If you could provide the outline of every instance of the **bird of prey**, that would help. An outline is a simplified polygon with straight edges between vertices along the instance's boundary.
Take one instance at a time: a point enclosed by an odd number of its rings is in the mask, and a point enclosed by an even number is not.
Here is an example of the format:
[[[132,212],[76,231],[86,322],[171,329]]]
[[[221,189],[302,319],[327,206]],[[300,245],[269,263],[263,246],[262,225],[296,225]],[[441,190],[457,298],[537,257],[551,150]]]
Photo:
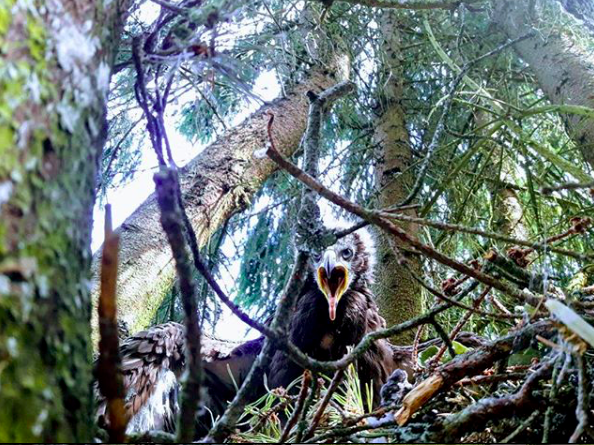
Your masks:
[[[385,327],[385,321],[379,314],[370,286],[373,276],[373,246],[358,233],[353,233],[340,239],[332,246],[313,256],[311,269],[302,291],[296,300],[289,325],[289,339],[309,356],[319,360],[334,360],[342,358],[348,351],[348,347],[355,345],[368,333]],[[130,337],[121,345],[122,368],[127,395],[126,406],[131,420],[127,432],[140,432],[152,429],[172,430],[177,404],[178,383],[184,367],[185,342],[183,325],[171,322],[153,327]],[[233,398],[236,384],[241,384],[264,343],[264,337],[239,344],[217,340],[204,336],[202,345],[206,394],[205,404],[214,417],[222,412],[227,402]],[[395,368],[407,366],[406,359],[394,353],[392,345],[386,340],[377,340],[357,362],[362,388],[373,387],[374,405],[379,404],[381,387]],[[267,379],[269,387],[286,387],[304,371],[280,350],[274,353]],[[99,410],[100,415],[104,414],[106,404],[102,403]]]

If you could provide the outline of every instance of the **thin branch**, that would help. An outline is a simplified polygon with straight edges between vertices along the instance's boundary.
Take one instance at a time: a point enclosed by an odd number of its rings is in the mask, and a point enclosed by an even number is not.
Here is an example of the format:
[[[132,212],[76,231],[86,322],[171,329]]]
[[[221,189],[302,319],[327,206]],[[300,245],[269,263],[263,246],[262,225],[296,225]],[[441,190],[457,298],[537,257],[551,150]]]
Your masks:
[[[321,387],[323,382],[322,379],[318,379],[317,375],[314,373],[314,377],[311,382],[311,390],[307,399],[305,403],[304,409],[302,410],[301,417],[298,423],[297,431],[294,442],[298,443],[302,442],[302,438],[305,431],[307,427],[307,415],[316,398],[319,396],[319,390]]]
[[[423,10],[432,10],[436,9],[455,10],[460,5],[461,1],[459,0],[340,0],[346,3],[370,7],[392,9]],[[475,3],[479,0],[465,0],[464,3],[467,4]]]
[[[569,439],[569,443],[576,443],[583,433],[585,428],[588,423],[588,396],[586,374],[585,361],[580,353],[576,353],[574,357],[578,373],[577,401],[576,408],[576,416],[579,424],[576,426],[575,430]]]
[[[584,261],[594,259],[594,255],[590,254],[580,254],[573,251],[552,246],[547,242],[536,242],[534,243],[493,232],[489,232],[478,229],[457,224],[452,224],[429,220],[429,219],[414,217],[405,214],[395,213],[397,214],[384,212],[379,212],[384,217],[391,219],[408,222],[431,227],[446,231],[453,231],[477,235],[516,245],[520,245],[529,247],[535,250],[546,252],[548,251],[575,258]]]
[[[541,193],[546,194],[544,195],[549,195],[556,191],[569,190],[574,190],[586,188],[594,188],[594,181],[590,182],[581,183],[577,182],[570,182],[562,184],[555,186],[545,187],[541,188]]]
[[[464,315],[459,321],[454,328],[450,334],[447,342],[444,341],[445,344],[441,347],[437,354],[430,360],[433,362],[438,363],[445,352],[446,346],[450,354],[453,358],[456,354],[451,343],[453,341],[477,308],[478,308],[484,299],[491,290],[488,286],[473,302],[473,308],[467,311]]]
[[[431,323],[437,333],[442,340],[444,344],[440,349],[437,354],[431,361],[434,363],[438,363],[446,349],[447,349],[452,359],[456,356],[456,353],[452,343],[451,339],[440,324],[434,319],[431,322]]]
[[[418,282],[427,290],[433,295],[443,301],[450,303],[450,304],[473,312],[480,315],[496,318],[503,319],[516,319],[523,318],[523,315],[519,314],[514,314],[508,313],[500,314],[492,312],[484,311],[462,303],[456,299],[451,298],[438,291],[429,285],[422,279],[413,275],[414,279]]]
[[[521,433],[541,414],[539,410],[535,410],[530,416],[517,427],[514,431],[504,438],[501,442],[503,444],[509,443]]]
[[[387,428],[397,426],[396,422],[392,420],[382,422],[338,428],[334,428],[327,432],[314,437],[303,442],[307,444],[312,443],[312,444],[325,443],[329,439],[348,436],[359,432],[382,428]]]
[[[457,386],[480,385],[485,385],[507,381],[516,380],[520,380],[526,377],[526,373],[522,372],[507,372],[509,373],[486,375],[481,375],[469,378],[465,378],[461,380],[456,383]]]
[[[200,273],[211,288],[218,297],[238,318],[249,326],[270,338],[276,338],[278,335],[269,327],[253,319],[247,314],[226,295],[212,274],[208,266],[201,255],[196,236],[191,224],[187,223],[186,227],[190,243],[190,249],[192,253],[194,266],[199,273]]]
[[[185,316],[186,338],[186,354],[187,372],[182,391],[177,436],[178,442],[189,442],[195,439],[196,431],[196,417],[201,401],[201,389],[203,376],[201,352],[201,335],[196,298],[198,294],[193,276],[193,269],[185,239],[182,211],[180,207],[178,198],[179,184],[176,172],[169,168],[163,168],[154,178],[156,185],[157,199],[161,212],[161,224],[170,244],[176,268]]]
[[[298,420],[304,407],[305,402],[308,392],[308,388],[310,384],[312,378],[312,374],[309,370],[305,370],[303,374],[302,383],[295,408],[291,416],[287,422],[285,426],[279,439],[278,443],[285,443],[289,435],[292,428],[294,427]]]
[[[475,279],[513,297],[521,302],[527,302],[532,305],[536,306],[541,298],[525,291],[520,290],[482,272],[476,270],[443,254],[429,246],[424,244],[414,237],[410,235],[377,212],[366,209],[333,192],[305,173],[301,169],[284,158],[271,144],[266,153],[273,161],[292,176],[331,202],[369,222],[377,225],[400,240],[406,245],[413,248],[426,256]]]
[[[125,392],[122,379],[117,318],[116,295],[118,261],[119,235],[112,231],[111,205],[107,204],[105,210],[105,238],[101,262],[100,293],[98,306],[100,339],[99,344],[99,356],[97,366],[97,374],[98,384],[101,394],[105,397],[108,422],[106,426],[110,441],[122,444],[125,440],[125,433],[128,421],[125,406]]]
[[[226,437],[233,432],[236,424],[250,398],[253,388],[262,381],[264,375],[276,350],[275,341],[267,338],[264,343],[262,350],[256,359],[241,387],[223,414],[215,424],[203,442],[208,443],[222,443]],[[272,329],[277,330],[285,325],[290,320],[289,313],[295,296],[300,294],[307,272],[308,256],[302,252],[298,252],[289,281],[286,286],[280,299],[272,323]]]
[[[323,399],[322,400],[314,416],[308,429],[302,438],[306,440],[312,437],[315,430],[319,424],[326,409],[334,393],[338,387],[344,375],[344,370],[341,369],[336,372]]]

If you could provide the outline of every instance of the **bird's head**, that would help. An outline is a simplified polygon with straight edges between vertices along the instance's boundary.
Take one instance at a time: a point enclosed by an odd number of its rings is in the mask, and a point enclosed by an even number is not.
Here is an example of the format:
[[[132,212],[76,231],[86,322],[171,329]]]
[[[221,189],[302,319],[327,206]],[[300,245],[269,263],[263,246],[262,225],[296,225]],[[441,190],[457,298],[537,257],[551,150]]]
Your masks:
[[[341,298],[354,284],[363,280],[367,281],[370,277],[372,271],[370,249],[372,249],[371,241],[364,243],[363,236],[357,233],[353,233],[340,239],[333,245],[313,256],[315,277],[319,288],[329,303],[329,314],[330,320],[335,320],[337,307]]]

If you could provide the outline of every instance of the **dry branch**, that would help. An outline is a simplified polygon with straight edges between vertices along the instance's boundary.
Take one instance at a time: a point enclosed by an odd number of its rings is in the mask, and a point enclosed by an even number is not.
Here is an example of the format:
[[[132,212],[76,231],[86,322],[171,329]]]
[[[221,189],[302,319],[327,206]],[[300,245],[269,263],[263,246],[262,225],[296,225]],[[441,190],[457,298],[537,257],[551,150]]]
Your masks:
[[[201,389],[203,376],[201,352],[201,334],[198,313],[197,299],[198,294],[193,276],[193,269],[184,233],[183,216],[183,210],[179,205],[180,201],[178,195],[179,188],[176,171],[164,167],[155,177],[157,197],[161,213],[161,220],[162,226],[168,238],[173,254],[185,316],[186,338],[186,356],[187,370],[186,379],[181,396],[180,413],[177,438],[179,442],[188,442],[194,440],[196,433],[196,417],[201,399]]]
[[[279,439],[278,443],[285,443],[289,435],[292,428],[294,427],[298,420],[304,407],[306,399],[308,392],[308,390],[312,377],[311,371],[305,370],[303,376],[301,386],[296,405],[294,411],[285,426]]]
[[[112,232],[111,207],[107,204],[105,219],[105,239],[101,263],[101,285],[98,309],[100,338],[99,345],[99,355],[96,369],[99,389],[106,400],[107,422],[106,428],[111,441],[120,443],[124,441],[128,420],[125,407],[125,394],[121,371],[121,358],[119,352],[119,343],[116,298],[116,290],[118,266],[118,256],[119,236]]]
[[[536,335],[546,336],[551,327],[551,323],[547,321],[541,321],[528,326],[517,332],[509,335],[470,352],[458,356],[450,362],[443,365],[436,369],[434,373],[410,391],[403,400],[402,408],[395,414],[395,418],[399,425],[404,425],[419,408],[438,393],[447,390],[463,378],[478,374],[490,367],[497,361],[515,352],[526,348],[532,338]]]

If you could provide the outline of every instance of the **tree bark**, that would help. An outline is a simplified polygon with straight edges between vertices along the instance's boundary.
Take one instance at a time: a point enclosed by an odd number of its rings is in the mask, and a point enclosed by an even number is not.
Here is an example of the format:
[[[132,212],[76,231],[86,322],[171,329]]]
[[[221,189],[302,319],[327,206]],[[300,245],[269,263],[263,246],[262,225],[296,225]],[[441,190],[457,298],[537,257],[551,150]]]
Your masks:
[[[379,92],[381,99],[381,109],[376,120],[374,138],[378,146],[378,161],[376,173],[380,189],[379,202],[382,207],[394,206],[407,196],[414,181],[411,172],[405,172],[412,158],[402,99],[402,78],[400,62],[400,41],[398,30],[397,13],[393,11],[383,10],[380,22],[383,51],[386,58],[382,61],[385,81],[383,90]],[[394,238],[383,231],[377,230],[378,249],[377,254],[378,262],[376,278],[375,293],[380,311],[389,326],[401,323],[420,314],[422,310],[422,299],[420,286],[414,279],[409,270],[401,265],[395,251],[397,251],[415,273],[421,273],[421,265],[418,257],[411,254],[398,242]],[[411,330],[391,339],[396,343],[405,344],[412,342],[414,334]],[[401,223],[404,229],[412,235],[416,235],[417,225]],[[412,210],[406,213],[417,217],[416,211]]]
[[[553,7],[555,2],[551,0],[542,0],[535,2],[508,0],[493,1],[495,22],[510,39],[515,39],[534,29],[540,30],[534,37],[517,42],[514,47],[519,56],[528,64],[538,80],[540,86],[554,104],[578,105],[594,108],[594,55],[570,32],[562,32],[558,22],[554,30],[550,24],[550,11],[544,10]],[[590,166],[594,167],[594,117],[567,113],[564,117],[569,134]],[[572,20],[572,16],[568,15],[563,19]],[[576,20],[574,25],[579,26]]]
[[[187,213],[197,235],[201,247],[205,245],[211,235],[232,215],[245,209],[266,180],[276,169],[275,164],[268,160],[254,158],[253,153],[267,144],[266,126],[268,118],[266,114],[269,110],[276,116],[274,129],[277,148],[286,156],[291,156],[297,148],[306,125],[308,102],[305,93],[310,90],[318,92],[327,88],[336,82],[332,73],[325,71],[313,71],[309,78],[298,86],[285,98],[281,98],[262,108],[240,125],[209,146],[180,172],[181,189]],[[126,322],[132,333],[147,327],[151,321],[163,298],[172,286],[175,275],[170,248],[159,224],[159,212],[153,193],[116,231],[121,236],[120,273],[118,287],[118,303],[119,317]],[[98,262],[98,254],[94,258],[94,270]],[[95,289],[93,298],[96,304],[97,293]],[[96,319],[92,324],[96,328]]]
[[[89,442],[92,438],[93,411],[90,328],[90,239],[97,163],[106,137],[106,99],[112,67],[121,29],[130,0],[95,1],[35,0],[24,3],[10,0],[0,5],[0,45],[2,49],[0,87],[0,255],[0,442]]]

